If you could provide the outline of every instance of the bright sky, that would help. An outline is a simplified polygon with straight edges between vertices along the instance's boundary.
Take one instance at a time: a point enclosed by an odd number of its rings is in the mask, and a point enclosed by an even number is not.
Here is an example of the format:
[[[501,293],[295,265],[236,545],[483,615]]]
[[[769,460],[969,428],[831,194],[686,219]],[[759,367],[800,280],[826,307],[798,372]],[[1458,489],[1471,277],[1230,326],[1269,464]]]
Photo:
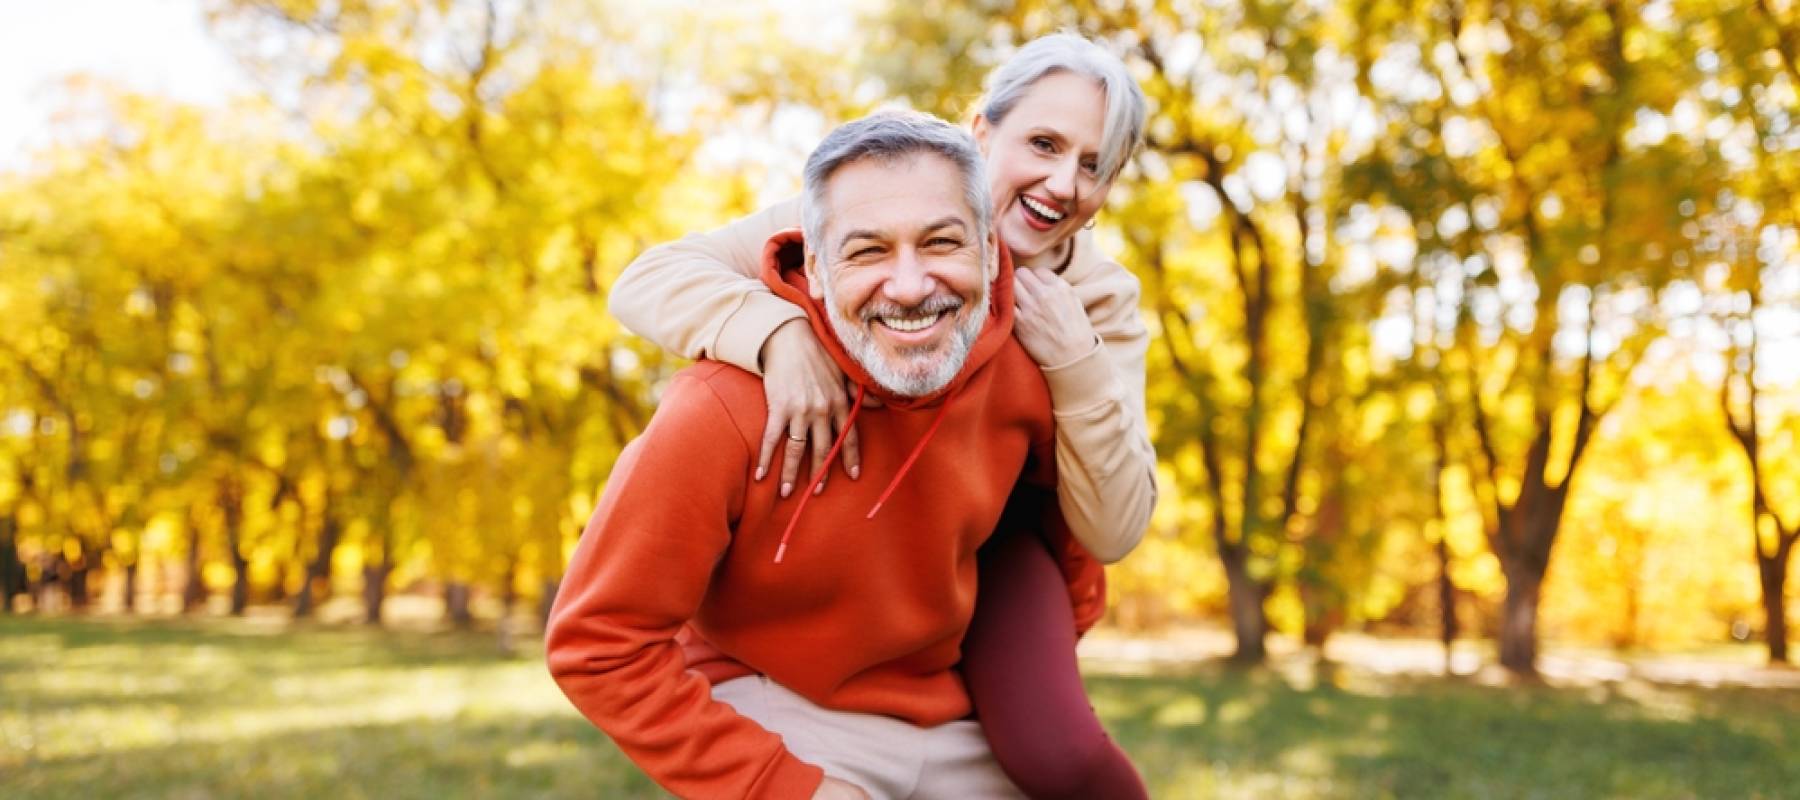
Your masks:
[[[249,87],[242,71],[207,33],[199,0],[0,0],[0,171],[25,165],[29,149],[49,142],[52,116],[63,104],[58,84],[69,75],[84,74],[119,82],[135,90],[209,104]]]

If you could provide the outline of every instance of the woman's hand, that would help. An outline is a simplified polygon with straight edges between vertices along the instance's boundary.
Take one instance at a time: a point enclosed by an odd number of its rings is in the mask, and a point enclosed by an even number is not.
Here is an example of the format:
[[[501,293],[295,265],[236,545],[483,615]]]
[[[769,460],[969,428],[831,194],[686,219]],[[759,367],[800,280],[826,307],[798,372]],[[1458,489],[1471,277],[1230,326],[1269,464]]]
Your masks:
[[[786,498],[796,486],[800,465],[810,444],[812,451],[812,475],[823,475],[828,466],[825,462],[837,432],[846,424],[850,405],[845,394],[846,377],[823,347],[804,319],[793,319],[780,325],[765,342],[759,356],[763,370],[763,383],[769,412],[762,438],[755,478],[760,481],[767,475],[776,449],[782,449],[780,496]],[[842,451],[842,462],[851,478],[860,477],[860,455],[857,434],[853,427],[847,432]],[[817,489],[822,492],[825,483],[821,480]]]
[[[1071,286],[1060,276],[1046,269],[1025,268],[1015,270],[1015,306],[1014,334],[1029,355],[1042,367],[1055,367],[1067,364],[1089,353],[1096,345],[1096,334],[1081,302]]]

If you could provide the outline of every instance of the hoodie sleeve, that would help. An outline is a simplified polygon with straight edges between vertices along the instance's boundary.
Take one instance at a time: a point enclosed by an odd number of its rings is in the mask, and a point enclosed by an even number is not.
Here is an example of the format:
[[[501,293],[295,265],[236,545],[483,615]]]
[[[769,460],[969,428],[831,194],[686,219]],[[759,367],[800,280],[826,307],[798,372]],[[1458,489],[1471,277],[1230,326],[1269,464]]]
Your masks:
[[[1090,233],[1079,233],[1074,256],[1062,275],[1077,293],[1100,339],[1088,353],[1068,363],[1044,368],[1057,424],[1056,453],[1059,503],[1072,533],[1094,556],[1105,562],[1118,561],[1134,548],[1146,530],[1157,499],[1156,456],[1148,435],[1145,408],[1145,380],[1148,333],[1137,310],[1141,290],[1136,276],[1100,255]]]
[[[800,199],[792,197],[709,233],[694,234],[647,250],[627,266],[608,294],[609,312],[627,328],[671,352],[687,358],[720,360],[760,376],[759,355],[763,344],[780,324],[806,316],[801,309],[773,294],[760,279],[764,243],[775,232],[800,226]]]
[[[553,606],[546,635],[547,662],[554,679],[582,714],[607,734],[629,758],[666,789],[683,798],[807,798],[820,783],[824,773],[787,752],[781,738],[712,697],[708,680],[687,668],[675,634],[695,614],[707,590],[711,574],[730,542],[731,528],[740,511],[751,456],[742,435],[709,385],[685,372],[672,380],[647,430],[622,452],[598,507],[580,539]]]

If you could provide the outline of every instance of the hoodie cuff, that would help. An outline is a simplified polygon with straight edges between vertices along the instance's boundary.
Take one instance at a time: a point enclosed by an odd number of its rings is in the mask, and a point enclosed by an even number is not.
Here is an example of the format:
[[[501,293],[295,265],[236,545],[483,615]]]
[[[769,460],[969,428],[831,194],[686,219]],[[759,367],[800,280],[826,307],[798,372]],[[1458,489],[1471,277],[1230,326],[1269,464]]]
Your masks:
[[[749,797],[758,800],[805,800],[813,796],[824,780],[824,772],[822,768],[802,761],[790,753],[784,752],[781,757],[749,790]]]
[[[1115,373],[1105,354],[1101,340],[1096,336],[1093,348],[1084,355],[1062,365],[1042,368],[1050,391],[1054,415],[1059,417],[1084,416],[1100,406],[1116,401],[1122,389]]]
[[[729,315],[719,331],[711,349],[714,358],[738,367],[758,376],[762,375],[759,357],[763,345],[779,326],[791,320],[805,318],[805,311],[787,301],[769,292],[750,292],[744,296],[742,303]]]

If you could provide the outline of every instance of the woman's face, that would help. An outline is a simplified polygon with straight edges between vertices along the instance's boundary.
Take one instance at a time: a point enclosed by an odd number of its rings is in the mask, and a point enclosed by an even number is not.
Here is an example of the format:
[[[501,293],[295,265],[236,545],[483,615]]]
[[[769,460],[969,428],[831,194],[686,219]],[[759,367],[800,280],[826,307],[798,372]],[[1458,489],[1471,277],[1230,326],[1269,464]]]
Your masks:
[[[1102,204],[1111,183],[1099,181],[1098,168],[1106,96],[1100,83],[1088,77],[1057,71],[1039,78],[997,125],[978,115],[973,130],[987,162],[995,211],[995,226],[1003,242],[1020,262],[1027,262],[1068,240],[1093,217]]]

